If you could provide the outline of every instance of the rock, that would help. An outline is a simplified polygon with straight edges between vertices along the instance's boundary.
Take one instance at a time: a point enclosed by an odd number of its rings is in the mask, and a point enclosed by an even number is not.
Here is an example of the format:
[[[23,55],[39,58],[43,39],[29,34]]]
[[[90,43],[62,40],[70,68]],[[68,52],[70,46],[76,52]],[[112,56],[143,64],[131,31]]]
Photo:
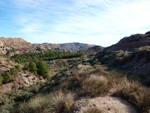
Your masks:
[[[23,73],[22,76],[22,77],[26,77],[28,75]]]
[[[6,83],[8,84],[1,85],[0,88],[0,93],[4,93],[12,90],[12,89],[14,85],[13,83]]]
[[[4,45],[0,40],[0,46],[3,46]]]
[[[27,79],[29,78],[23,77],[22,76],[22,80],[27,84],[30,84],[29,80]]]

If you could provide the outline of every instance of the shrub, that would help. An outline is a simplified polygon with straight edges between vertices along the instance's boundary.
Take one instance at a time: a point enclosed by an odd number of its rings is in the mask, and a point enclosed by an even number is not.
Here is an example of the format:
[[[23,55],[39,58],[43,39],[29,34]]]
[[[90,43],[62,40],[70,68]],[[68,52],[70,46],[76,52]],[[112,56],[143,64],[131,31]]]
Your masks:
[[[89,75],[91,76],[89,77],[84,80],[83,81],[81,85],[82,89],[82,95],[95,96],[93,97],[98,96],[99,96],[103,94],[104,94],[109,91],[108,81],[106,77],[102,76],[93,75]]]
[[[13,75],[17,74],[18,72],[22,71],[22,67],[21,69],[20,65],[16,65],[15,67],[11,68],[10,73]]]
[[[19,111],[22,111],[24,113],[42,113],[42,112],[46,107],[49,103],[50,105],[50,99],[49,101],[48,97],[40,95],[38,96],[37,96],[29,100],[29,102],[21,104],[19,107]]]
[[[9,72],[6,72],[4,76],[3,77],[3,81],[4,83],[8,83],[12,78],[12,77]]]
[[[3,78],[0,74],[0,85],[1,85],[3,81]]]
[[[13,113],[17,113],[21,111],[21,112],[26,113],[61,113],[66,112],[66,113],[70,112],[73,108],[74,102],[74,94],[70,93],[66,94],[66,96],[63,92],[62,94],[62,91],[57,91],[59,92],[55,92],[49,95],[50,94],[44,95],[39,95],[20,105],[19,106],[18,108],[13,110]]]
[[[35,63],[34,62],[30,62],[29,65],[29,71],[35,74],[37,74],[37,67]]]
[[[22,71],[22,69],[20,65],[16,65],[15,68],[16,68],[18,72]]]
[[[41,61],[37,62],[37,71],[38,75],[42,76],[44,78],[49,78],[48,67],[48,66],[44,61]]]
[[[46,109],[52,112],[59,113],[65,112],[69,112],[73,109],[74,101],[74,94],[73,93],[69,93],[65,95],[66,94],[62,93],[62,91],[58,91],[60,92],[53,93],[51,97],[51,102],[52,100],[51,105],[52,106],[47,107],[50,109]]]
[[[19,101],[31,99],[29,98],[32,97],[34,94],[31,92],[25,91],[15,99],[17,100],[15,101]]]
[[[136,106],[142,113],[148,113],[150,109],[150,90],[141,85],[140,83],[132,81],[133,82],[128,81],[128,84],[126,84],[122,85],[122,88],[118,88],[118,89],[114,94],[114,95],[119,96],[130,102]]]
[[[89,62],[85,62],[82,64],[86,65],[90,65],[90,63]]]
[[[13,76],[14,75],[18,73],[18,71],[14,66],[13,68],[11,68],[10,72]]]
[[[24,70],[28,70],[29,68],[29,67],[28,63],[25,63],[23,68]]]
[[[8,105],[6,106],[0,110],[0,113],[10,113],[10,110],[14,109],[13,108],[13,106],[12,105]]]

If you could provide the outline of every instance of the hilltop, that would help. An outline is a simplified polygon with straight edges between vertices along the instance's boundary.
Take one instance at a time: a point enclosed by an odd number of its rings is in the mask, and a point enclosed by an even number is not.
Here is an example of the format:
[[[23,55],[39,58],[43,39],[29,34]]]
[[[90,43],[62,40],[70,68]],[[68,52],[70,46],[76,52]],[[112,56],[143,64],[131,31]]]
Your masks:
[[[114,50],[120,50],[129,51],[134,49],[137,48],[145,46],[150,46],[150,31],[148,32],[147,32],[144,34],[135,34],[128,37],[126,37],[122,39],[116,44],[109,47],[109,49]]]
[[[7,46],[12,47],[17,49],[20,48],[31,48],[32,46],[32,44],[28,42],[21,38],[8,38],[0,37],[0,46]]]

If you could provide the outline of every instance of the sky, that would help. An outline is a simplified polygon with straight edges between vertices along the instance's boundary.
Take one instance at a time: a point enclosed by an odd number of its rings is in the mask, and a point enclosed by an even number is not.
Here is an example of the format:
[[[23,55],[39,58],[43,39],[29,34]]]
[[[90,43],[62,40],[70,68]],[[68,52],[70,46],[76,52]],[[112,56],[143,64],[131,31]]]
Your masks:
[[[106,47],[116,43],[121,39],[132,34],[140,33],[144,33],[150,30],[150,0],[0,0],[0,37],[7,37],[5,38],[11,37],[22,38],[27,41],[33,43],[46,43],[44,42],[53,43],[59,43],[78,42],[92,44],[100,45]]]

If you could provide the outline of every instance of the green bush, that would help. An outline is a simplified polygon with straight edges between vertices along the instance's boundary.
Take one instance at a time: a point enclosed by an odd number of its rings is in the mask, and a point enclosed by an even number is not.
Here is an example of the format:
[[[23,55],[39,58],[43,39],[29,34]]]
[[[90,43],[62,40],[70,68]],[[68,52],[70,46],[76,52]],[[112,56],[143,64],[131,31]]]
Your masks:
[[[12,69],[11,67],[10,73],[13,75],[17,74],[18,72],[16,68],[14,66]]]
[[[21,65],[16,65],[16,66],[10,69],[10,74],[14,75],[23,70],[22,69],[20,66]]]
[[[25,63],[23,68],[24,70],[28,70],[29,68],[29,64],[27,63]]]
[[[0,85],[1,85],[3,81],[3,78],[0,74]]]
[[[4,76],[3,77],[3,81],[4,83],[8,83],[12,78],[12,77],[9,72],[6,72]]]
[[[14,100],[19,101],[31,99],[29,98],[32,97],[34,94],[31,92],[25,91]]]
[[[88,62],[84,62],[83,65],[90,65],[90,63]]]
[[[30,62],[28,68],[29,66],[29,71],[35,74],[37,74],[37,67],[35,63],[34,62]]]
[[[37,71],[38,75],[42,76],[44,78],[49,78],[48,69],[49,71],[48,66],[44,61],[40,61],[38,62],[37,63],[37,69],[38,67]]]
[[[22,69],[20,65],[16,65],[15,68],[16,68],[18,72],[22,71]]]

